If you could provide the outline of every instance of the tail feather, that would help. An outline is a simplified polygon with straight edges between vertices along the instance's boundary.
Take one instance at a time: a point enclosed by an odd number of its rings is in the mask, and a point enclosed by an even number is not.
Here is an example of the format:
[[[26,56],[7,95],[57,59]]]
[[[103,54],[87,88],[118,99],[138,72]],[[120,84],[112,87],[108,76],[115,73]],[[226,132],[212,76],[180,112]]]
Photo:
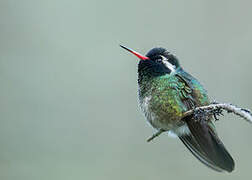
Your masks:
[[[218,137],[213,127],[213,124],[205,122],[201,122],[191,120],[187,121],[187,125],[191,133],[183,135],[179,137],[186,147],[191,151],[194,156],[204,164],[209,167],[219,172],[224,171],[230,172],[233,171],[234,167],[234,160],[225,148],[223,144]]]
[[[183,143],[189,150],[197,159],[208,167],[216,171],[220,172],[224,171],[223,170],[216,166],[212,161],[207,158],[205,154],[200,151],[202,151],[199,146],[200,145],[196,144],[195,139],[191,139],[194,138],[190,135],[179,136],[180,139]]]

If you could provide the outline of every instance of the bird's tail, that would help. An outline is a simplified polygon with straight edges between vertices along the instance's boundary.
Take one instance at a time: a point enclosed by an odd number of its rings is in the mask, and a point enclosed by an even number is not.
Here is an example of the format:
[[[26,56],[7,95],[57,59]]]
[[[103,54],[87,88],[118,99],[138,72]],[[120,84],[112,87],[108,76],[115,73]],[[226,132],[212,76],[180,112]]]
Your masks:
[[[211,122],[189,120],[187,121],[186,122],[188,127],[190,131],[189,133],[182,135],[179,136],[180,139],[184,144],[192,153],[194,156],[204,164],[214,170],[221,172],[222,171],[232,172],[234,169],[235,164],[233,159],[226,149],[221,141],[218,137],[214,126]]]

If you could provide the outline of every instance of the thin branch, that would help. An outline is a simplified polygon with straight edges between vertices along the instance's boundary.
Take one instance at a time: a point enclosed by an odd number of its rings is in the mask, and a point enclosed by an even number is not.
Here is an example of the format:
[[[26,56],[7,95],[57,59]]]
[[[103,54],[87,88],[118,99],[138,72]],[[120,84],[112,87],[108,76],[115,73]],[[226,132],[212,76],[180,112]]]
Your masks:
[[[228,111],[226,112],[229,113],[233,113],[238,116],[239,116],[244,119],[250,123],[252,123],[252,114],[250,110],[243,108],[238,107],[234,105],[225,103],[212,103],[212,104],[205,106],[198,107],[194,109],[185,112],[181,119],[182,119],[188,116],[193,115],[193,119],[194,117],[196,119],[200,117],[201,118],[208,115],[213,115],[217,120],[216,115],[222,115],[222,110]],[[161,134],[167,130],[163,130],[161,129],[158,131],[150,137],[147,141],[148,142],[152,141],[153,139],[157,137]]]
[[[147,142],[149,142],[153,140],[153,139],[157,137],[162,133],[166,131],[161,129],[159,131],[154,134],[149,138],[148,137]]]
[[[215,110],[219,110],[221,109],[225,110],[229,113],[233,113],[241,117],[250,123],[252,123],[252,114],[250,110],[238,107],[234,105],[225,103],[214,103],[216,104],[211,104],[207,106],[204,106],[198,107],[194,109],[188,111],[184,113],[183,118],[190,115],[195,114],[195,112],[203,111],[207,111],[214,112]]]

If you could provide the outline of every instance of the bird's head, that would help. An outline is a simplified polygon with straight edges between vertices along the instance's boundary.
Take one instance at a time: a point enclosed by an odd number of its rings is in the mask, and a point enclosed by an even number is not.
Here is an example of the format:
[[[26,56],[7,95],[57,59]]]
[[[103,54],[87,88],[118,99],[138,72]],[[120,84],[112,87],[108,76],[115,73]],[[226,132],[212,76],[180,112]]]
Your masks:
[[[179,67],[180,69],[180,65],[177,58],[172,54],[170,52],[163,48],[154,48],[152,49],[144,56],[139,53],[124,46],[120,45],[123,48],[135,55],[140,59],[138,66],[138,69],[139,75],[146,75],[155,77],[157,76],[161,76],[167,74],[171,74],[175,72]]]

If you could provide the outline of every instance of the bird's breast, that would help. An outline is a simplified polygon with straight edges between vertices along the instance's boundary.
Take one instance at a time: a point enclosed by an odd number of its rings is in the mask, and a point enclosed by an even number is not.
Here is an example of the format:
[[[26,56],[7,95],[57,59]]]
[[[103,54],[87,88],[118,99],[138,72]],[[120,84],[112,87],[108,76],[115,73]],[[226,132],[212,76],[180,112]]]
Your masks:
[[[159,129],[170,130],[183,124],[185,123],[181,121],[181,118],[185,109],[184,105],[180,102],[179,97],[177,97],[177,93],[175,89],[170,89],[172,90],[166,91],[152,90],[152,93],[143,97],[140,96],[139,100],[141,109],[145,116],[147,120],[154,128]]]

